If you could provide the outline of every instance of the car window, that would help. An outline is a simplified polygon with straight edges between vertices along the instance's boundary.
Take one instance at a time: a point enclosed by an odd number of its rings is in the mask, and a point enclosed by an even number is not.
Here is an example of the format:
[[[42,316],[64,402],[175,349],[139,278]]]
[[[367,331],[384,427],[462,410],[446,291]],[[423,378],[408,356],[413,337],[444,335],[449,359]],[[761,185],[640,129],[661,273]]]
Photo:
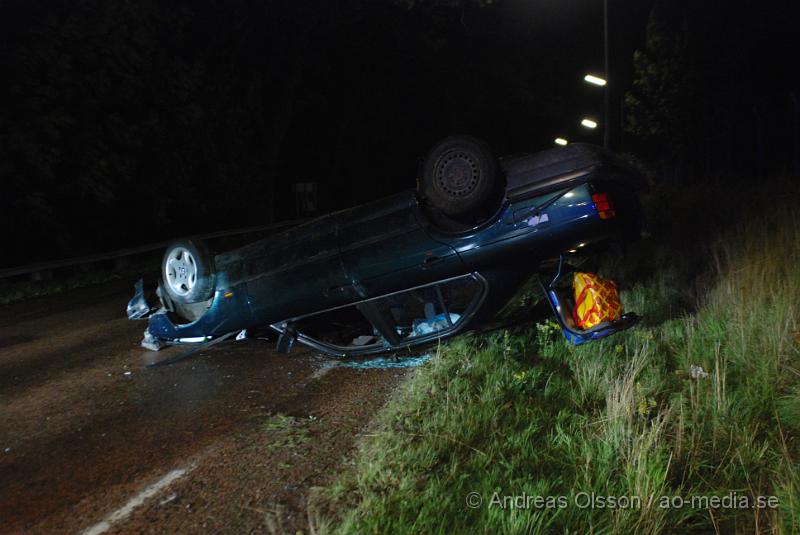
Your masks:
[[[442,332],[457,327],[461,322],[469,308],[481,295],[482,287],[477,279],[470,277],[462,277],[453,280],[403,292],[378,300],[379,305],[385,308],[393,321],[394,327],[402,338],[409,339]]]
[[[486,290],[481,278],[473,274],[396,293],[384,297],[368,300],[352,305],[294,320],[294,327],[302,335],[316,343],[330,347],[343,354],[400,347],[456,330],[475,313]]]

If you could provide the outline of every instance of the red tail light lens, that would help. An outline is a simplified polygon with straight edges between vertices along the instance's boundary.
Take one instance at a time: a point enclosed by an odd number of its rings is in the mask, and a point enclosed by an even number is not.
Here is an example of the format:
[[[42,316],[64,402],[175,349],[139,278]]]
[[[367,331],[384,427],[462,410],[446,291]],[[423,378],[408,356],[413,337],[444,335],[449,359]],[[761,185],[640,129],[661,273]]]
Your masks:
[[[600,219],[609,219],[614,218],[616,214],[612,204],[606,193],[595,193],[591,197]]]

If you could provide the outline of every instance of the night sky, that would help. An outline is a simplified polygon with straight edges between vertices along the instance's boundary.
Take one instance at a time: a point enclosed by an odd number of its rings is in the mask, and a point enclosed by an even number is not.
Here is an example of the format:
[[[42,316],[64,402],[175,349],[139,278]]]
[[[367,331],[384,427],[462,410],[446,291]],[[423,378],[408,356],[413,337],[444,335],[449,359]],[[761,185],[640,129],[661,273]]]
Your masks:
[[[486,139],[500,155],[553,147],[554,136],[602,144],[602,130],[589,131],[578,126],[585,115],[602,121],[603,91],[582,81],[587,72],[603,73],[602,0],[594,0],[396,1],[158,1],[89,0],[67,1],[3,1],[0,23],[0,58],[5,72],[0,92],[0,177],[2,183],[3,267],[160,241],[183,235],[297,218],[292,184],[311,181],[318,185],[320,213],[347,207],[414,186],[418,161],[439,137],[467,132]],[[796,3],[707,2],[638,0],[609,0],[612,147],[646,166],[654,180],[705,180],[735,173],[762,177],[793,172],[797,166],[797,116],[791,94],[800,95],[795,60],[798,48]],[[636,68],[635,50],[647,54]],[[648,84],[635,84],[649,71]]]

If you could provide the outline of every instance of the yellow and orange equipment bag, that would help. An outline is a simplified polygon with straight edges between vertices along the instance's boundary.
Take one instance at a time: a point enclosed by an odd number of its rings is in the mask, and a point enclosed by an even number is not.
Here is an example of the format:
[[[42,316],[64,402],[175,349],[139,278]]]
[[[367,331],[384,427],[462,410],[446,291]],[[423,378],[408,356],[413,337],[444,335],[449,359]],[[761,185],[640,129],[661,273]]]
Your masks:
[[[613,321],[619,318],[622,312],[622,306],[617,289],[616,284],[612,281],[604,279],[597,275],[592,273],[574,272],[573,284],[575,303],[573,310],[573,318],[577,327],[583,329],[589,329],[601,323]]]

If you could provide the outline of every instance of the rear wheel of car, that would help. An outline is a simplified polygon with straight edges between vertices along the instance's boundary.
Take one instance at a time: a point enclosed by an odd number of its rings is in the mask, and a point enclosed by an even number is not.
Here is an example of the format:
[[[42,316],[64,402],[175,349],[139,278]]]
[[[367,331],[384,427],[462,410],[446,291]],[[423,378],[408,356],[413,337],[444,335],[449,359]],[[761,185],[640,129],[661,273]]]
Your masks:
[[[418,187],[421,195],[429,205],[450,217],[460,218],[464,217],[473,218],[487,213],[498,198],[497,194],[500,184],[500,175],[498,162],[487,143],[472,136],[452,136],[442,140],[434,146],[425,159]]]
[[[162,275],[163,287],[173,302],[183,304],[201,303],[211,298],[215,288],[215,273],[212,255],[204,242],[196,239],[187,239],[177,241],[168,246],[162,261]]]

